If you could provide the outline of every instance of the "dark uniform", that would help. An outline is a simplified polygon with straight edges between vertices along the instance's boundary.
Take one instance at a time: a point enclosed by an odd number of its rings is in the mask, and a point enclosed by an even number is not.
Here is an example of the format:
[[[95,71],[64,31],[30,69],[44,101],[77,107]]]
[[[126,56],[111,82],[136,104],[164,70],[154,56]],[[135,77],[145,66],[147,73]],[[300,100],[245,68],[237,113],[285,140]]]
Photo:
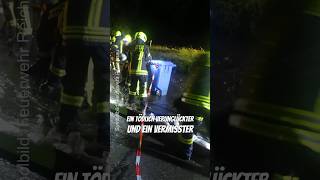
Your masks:
[[[120,72],[120,57],[122,53],[123,45],[122,36],[116,36],[115,38],[115,42],[113,42],[111,46],[112,54],[112,67],[115,72]]]
[[[209,128],[210,112],[210,58],[208,53],[199,57],[193,65],[187,83],[185,90],[180,99],[176,102],[176,106],[181,115],[195,116],[194,122],[188,123],[183,123],[183,125],[194,125],[194,133],[188,133],[178,134],[178,139],[180,143],[181,148],[179,154],[182,158],[190,160],[192,155],[193,149],[193,135],[198,129],[200,125],[204,124]]]
[[[268,172],[271,179],[319,179],[320,155],[320,100],[320,80],[320,65],[319,61],[320,51],[320,39],[318,35],[320,30],[320,7],[318,1],[307,1],[312,5],[302,11],[303,4],[298,5],[291,1],[272,7],[272,13],[266,21],[258,27],[261,33],[255,45],[254,57],[251,61],[249,71],[244,74],[244,79],[239,93],[239,97],[234,105],[233,111],[228,121],[229,128],[218,127],[222,133],[216,135],[215,162],[219,162],[228,167],[228,171],[255,172]],[[284,7],[289,9],[283,11]],[[288,6],[289,4],[298,6]],[[294,9],[291,7],[299,7]]]
[[[94,109],[96,110],[98,127],[98,136],[97,140],[105,145],[109,146],[109,125],[110,127],[109,116],[109,80],[110,65],[109,56],[109,0],[84,0],[80,1],[76,0],[67,0],[65,8],[63,30],[63,39],[65,43],[66,51],[66,58],[67,62],[66,69],[66,75],[63,83],[64,87],[61,99],[61,104],[60,119],[58,127],[60,131],[65,133],[73,130],[77,130],[77,125],[78,121],[77,117],[79,108],[81,107],[84,100],[84,87],[86,82],[89,60],[92,59],[94,66],[94,99],[95,105]]]
[[[130,78],[129,97],[129,104],[134,103],[136,97],[140,98],[140,106],[143,108],[145,105],[146,100],[147,96],[147,75],[148,77],[147,65],[152,59],[149,48],[142,40],[138,39],[135,39],[130,46],[129,55],[129,74]]]
[[[39,49],[39,55],[38,53],[39,60],[33,65],[29,71],[29,73],[38,77],[42,81],[47,79],[49,70],[50,69],[53,74],[57,74],[58,76],[63,76],[60,74],[65,74],[64,69],[64,62],[61,62],[61,66],[59,70],[59,74],[58,74],[57,65],[56,68],[57,69],[50,67],[52,58],[52,54],[54,54],[54,62],[56,65],[58,61],[62,60],[57,57],[57,55],[60,54],[61,41],[61,34],[58,27],[59,15],[63,11],[64,5],[64,0],[53,0],[49,1],[44,1],[42,6],[44,11],[42,15],[37,33],[37,41]]]
[[[52,55],[50,58],[53,62],[49,63],[50,66],[48,74],[47,81],[40,86],[41,91],[47,95],[53,98],[59,97],[60,93],[61,86],[61,82],[62,78],[66,75],[65,68],[66,64],[65,55],[65,48],[63,44],[62,34],[63,18],[65,3],[66,2],[62,1],[61,2],[52,7],[48,10],[48,18],[49,22],[50,20],[55,22],[54,27],[52,27],[55,38],[53,43],[52,41],[53,48],[50,51]],[[44,69],[48,70],[47,68]],[[45,66],[48,67],[48,65]]]

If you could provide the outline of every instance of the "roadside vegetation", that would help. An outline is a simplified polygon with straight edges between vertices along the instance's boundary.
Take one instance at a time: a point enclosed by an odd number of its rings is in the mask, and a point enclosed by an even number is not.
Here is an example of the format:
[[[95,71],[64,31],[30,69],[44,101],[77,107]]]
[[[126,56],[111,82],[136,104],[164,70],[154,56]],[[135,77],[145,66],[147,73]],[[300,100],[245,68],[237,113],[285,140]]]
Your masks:
[[[164,46],[157,45],[153,45],[151,48],[151,53],[153,57],[153,59],[170,61],[176,64],[180,72],[187,72],[189,68],[189,67],[199,56],[204,54],[208,52],[203,49],[183,48],[185,47],[179,48],[171,48]]]

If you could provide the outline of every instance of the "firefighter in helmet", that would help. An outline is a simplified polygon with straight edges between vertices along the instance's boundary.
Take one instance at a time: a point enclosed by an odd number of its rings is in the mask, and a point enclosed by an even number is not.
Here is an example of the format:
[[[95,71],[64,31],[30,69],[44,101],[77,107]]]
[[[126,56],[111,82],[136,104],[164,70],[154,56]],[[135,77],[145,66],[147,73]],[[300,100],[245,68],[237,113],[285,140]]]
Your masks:
[[[150,46],[146,45],[147,39],[147,35],[143,32],[137,32],[135,35],[134,40],[131,44],[129,50],[129,74],[130,78],[129,93],[129,104],[134,106],[136,98],[137,99],[138,98],[140,102],[139,106],[140,108],[144,108],[146,104],[145,104],[147,96],[147,75],[148,77],[147,64],[151,62],[152,57],[150,53],[149,47]]]

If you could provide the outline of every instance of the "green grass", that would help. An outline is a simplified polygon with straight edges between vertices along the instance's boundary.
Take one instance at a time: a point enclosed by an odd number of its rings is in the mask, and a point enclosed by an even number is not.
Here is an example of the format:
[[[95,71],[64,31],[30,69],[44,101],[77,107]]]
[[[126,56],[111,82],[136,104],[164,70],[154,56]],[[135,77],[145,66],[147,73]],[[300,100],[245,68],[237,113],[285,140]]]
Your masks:
[[[170,48],[165,46],[153,45],[151,48],[151,53],[153,57],[153,59],[162,60],[166,60],[171,61],[176,64],[179,70],[183,72],[187,72],[190,66],[199,56],[209,52],[203,49],[183,48]]]

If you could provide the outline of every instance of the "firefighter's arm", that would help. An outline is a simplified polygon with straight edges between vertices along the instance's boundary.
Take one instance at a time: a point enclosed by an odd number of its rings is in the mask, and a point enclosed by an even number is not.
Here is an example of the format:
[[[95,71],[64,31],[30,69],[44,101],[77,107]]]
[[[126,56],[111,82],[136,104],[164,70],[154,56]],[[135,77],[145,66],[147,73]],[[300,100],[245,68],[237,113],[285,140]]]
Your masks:
[[[145,59],[149,64],[151,62],[152,58],[150,51],[150,48],[147,46],[146,45],[145,52]]]

